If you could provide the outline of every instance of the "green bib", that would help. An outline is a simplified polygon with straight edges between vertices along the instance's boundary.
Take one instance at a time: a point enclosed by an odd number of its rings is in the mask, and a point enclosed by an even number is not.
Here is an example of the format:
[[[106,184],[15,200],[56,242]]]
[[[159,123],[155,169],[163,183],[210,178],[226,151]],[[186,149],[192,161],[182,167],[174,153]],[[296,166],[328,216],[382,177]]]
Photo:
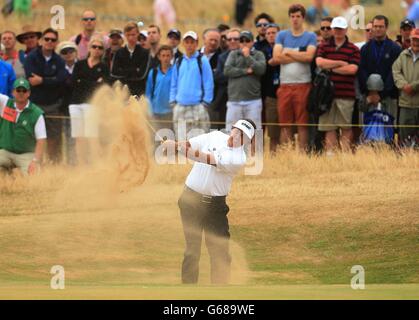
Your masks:
[[[0,118],[0,149],[3,149],[13,153],[20,154],[34,152],[36,144],[35,130],[35,126],[39,118],[43,113],[42,109],[30,102],[28,107],[22,111],[18,119],[17,124],[15,121],[17,113],[15,106],[15,99],[9,99]]]

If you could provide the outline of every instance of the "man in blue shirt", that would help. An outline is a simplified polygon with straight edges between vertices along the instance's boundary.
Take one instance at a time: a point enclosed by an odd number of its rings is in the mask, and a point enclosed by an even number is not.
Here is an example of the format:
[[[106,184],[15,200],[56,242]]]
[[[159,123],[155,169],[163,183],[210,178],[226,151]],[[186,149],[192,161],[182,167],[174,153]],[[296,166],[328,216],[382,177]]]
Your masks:
[[[417,27],[419,24],[419,1],[417,0],[406,0],[406,2],[408,5],[407,19],[414,21]]]
[[[208,110],[207,109],[213,99],[213,95],[214,87],[212,70],[208,59],[197,51],[198,47],[198,36],[194,31],[188,31],[183,38],[183,42],[185,49],[185,56],[176,60],[173,70],[170,97],[170,103],[173,107],[173,119],[176,136],[179,140],[192,137],[198,134],[202,134],[208,131],[210,127]]]
[[[158,66],[154,67],[149,73],[146,85],[146,96],[150,103],[151,115],[154,121],[154,128],[158,131],[162,129],[172,129],[172,125],[171,122],[173,118],[173,114],[172,109],[169,103],[171,79],[173,68],[171,65],[171,61],[173,56],[172,48],[166,45],[162,45],[159,49],[156,56],[159,62]]]
[[[12,94],[13,84],[16,79],[15,73],[11,64],[0,59],[0,94],[3,94],[12,97]]]
[[[329,12],[328,9],[323,6],[323,0],[314,0],[312,6],[311,6],[307,9],[306,20],[310,25],[318,25],[322,20],[324,18],[329,16]]]

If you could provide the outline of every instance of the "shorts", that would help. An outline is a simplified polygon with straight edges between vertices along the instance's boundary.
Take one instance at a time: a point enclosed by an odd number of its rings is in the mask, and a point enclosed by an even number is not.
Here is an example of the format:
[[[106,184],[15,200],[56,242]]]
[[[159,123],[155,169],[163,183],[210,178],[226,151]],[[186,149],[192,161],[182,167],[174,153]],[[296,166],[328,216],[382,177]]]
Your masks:
[[[304,125],[308,124],[309,118],[307,108],[308,103],[308,99],[312,85],[309,82],[304,84],[281,84],[277,92],[278,102],[278,113],[282,124],[297,124]]]
[[[208,133],[210,128],[210,121],[209,114],[206,107],[201,104],[194,105],[190,106],[185,106],[176,104],[173,110],[173,124],[176,137],[178,140],[182,140],[189,139],[196,136],[201,134]]]
[[[351,129],[352,125],[352,119],[354,110],[354,106],[355,100],[349,99],[334,99],[330,110],[319,118],[319,131],[324,131],[324,132],[336,130],[340,128],[345,129]]]
[[[28,175],[28,170],[31,163],[35,155],[36,154],[32,153],[16,154],[3,149],[0,149],[0,168],[11,169],[15,167],[17,167],[21,171],[23,175]]]
[[[48,140],[51,139],[57,139],[61,138],[62,130],[62,119],[58,118],[54,118],[61,116],[60,109],[62,104],[62,100],[61,99],[56,102],[56,103],[49,105],[38,105],[44,112],[46,128]]]
[[[90,104],[84,103],[82,104],[73,104],[69,105],[69,110],[71,122],[71,136],[74,138],[79,138],[84,137],[95,138],[99,136],[98,129],[98,119],[94,109]]]

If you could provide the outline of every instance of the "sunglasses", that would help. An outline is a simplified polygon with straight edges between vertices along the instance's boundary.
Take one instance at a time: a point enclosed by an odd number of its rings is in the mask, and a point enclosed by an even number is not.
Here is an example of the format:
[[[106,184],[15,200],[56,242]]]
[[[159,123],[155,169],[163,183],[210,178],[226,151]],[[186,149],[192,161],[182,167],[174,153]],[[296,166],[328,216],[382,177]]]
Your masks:
[[[319,28],[323,31],[328,30],[329,31],[333,29],[330,27],[322,26],[324,27]]]
[[[252,40],[245,38],[240,38],[240,43],[248,43],[252,42]]]
[[[232,41],[240,41],[240,38],[236,37],[230,37],[232,38],[227,38],[227,41],[231,42]]]
[[[82,21],[94,21],[97,19],[93,17],[85,17],[87,18],[82,18]]]
[[[93,49],[97,49],[102,50],[105,48],[102,46],[92,45],[91,48]]]
[[[57,42],[57,38],[54,38],[44,37],[44,41],[49,42],[53,42],[53,43]]]
[[[270,24],[268,23],[257,23],[256,26],[258,28],[262,27],[266,27]]]
[[[26,93],[29,91],[27,89],[23,88],[17,88],[16,91],[18,93]]]
[[[64,55],[71,54],[69,53],[73,53],[77,50],[70,48],[65,49],[61,50],[61,54]]]

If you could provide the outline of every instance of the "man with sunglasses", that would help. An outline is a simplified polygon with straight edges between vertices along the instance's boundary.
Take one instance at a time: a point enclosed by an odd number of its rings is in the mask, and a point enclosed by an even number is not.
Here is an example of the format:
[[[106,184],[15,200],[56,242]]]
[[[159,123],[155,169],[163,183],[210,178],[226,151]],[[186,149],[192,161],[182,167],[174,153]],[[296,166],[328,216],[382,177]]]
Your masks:
[[[228,57],[224,69],[224,73],[228,78],[228,97],[226,121],[226,130],[230,132],[234,123],[243,118],[248,118],[255,122],[257,129],[262,129],[262,107],[261,84],[261,77],[265,74],[266,68],[266,62],[264,54],[253,47],[254,39],[251,31],[242,31],[240,35],[240,49],[232,51]]]
[[[29,100],[30,92],[30,84],[25,78],[18,78],[13,85],[13,98],[0,94],[0,168],[9,169],[16,167],[25,175],[32,174],[36,172],[38,166],[42,159],[46,136],[47,137],[44,118],[42,109]]]
[[[65,62],[55,51],[58,44],[58,32],[52,28],[48,28],[42,33],[41,46],[29,54],[24,65],[26,76],[32,88],[31,93],[31,100],[39,106],[44,112],[47,118],[46,124],[48,135],[48,139],[47,143],[49,160],[53,163],[59,163],[61,159],[61,142],[62,120],[54,117],[61,116],[60,112],[62,103],[62,97],[65,84],[66,76]]]
[[[218,122],[218,124],[212,124],[211,128],[219,130],[225,129],[225,125],[220,123],[226,122],[226,113],[228,97],[228,77],[225,76],[224,71],[225,65],[228,57],[230,53],[234,50],[240,49],[240,30],[235,28],[228,30],[226,35],[226,39],[228,46],[228,50],[222,53],[218,58],[217,67],[214,76],[214,80],[217,88],[212,105],[212,107],[209,111],[211,121]]]
[[[92,10],[85,10],[82,15],[81,20],[82,27],[83,29],[81,33],[72,37],[70,40],[76,44],[78,48],[78,60],[82,60],[87,58],[89,47],[89,43],[92,37],[103,37],[105,43],[108,43],[109,38],[96,31],[97,20],[96,13]]]
[[[322,40],[326,42],[330,40],[330,39],[333,35],[331,25],[333,18],[331,17],[323,17],[320,23],[320,35],[322,38]]]
[[[261,13],[255,18],[254,22],[257,29],[258,35],[256,36],[256,40],[254,44],[255,49],[263,52],[263,51],[267,50],[270,46],[266,39],[266,35],[267,27],[275,22],[273,18],[271,16],[266,13]]]
[[[19,59],[22,64],[24,64],[24,62],[28,54],[39,46],[39,41],[42,36],[42,32],[38,31],[36,31],[34,27],[30,25],[26,25],[22,27],[22,33],[18,35],[17,35],[16,39],[17,41],[25,46],[25,50],[19,50]]]

